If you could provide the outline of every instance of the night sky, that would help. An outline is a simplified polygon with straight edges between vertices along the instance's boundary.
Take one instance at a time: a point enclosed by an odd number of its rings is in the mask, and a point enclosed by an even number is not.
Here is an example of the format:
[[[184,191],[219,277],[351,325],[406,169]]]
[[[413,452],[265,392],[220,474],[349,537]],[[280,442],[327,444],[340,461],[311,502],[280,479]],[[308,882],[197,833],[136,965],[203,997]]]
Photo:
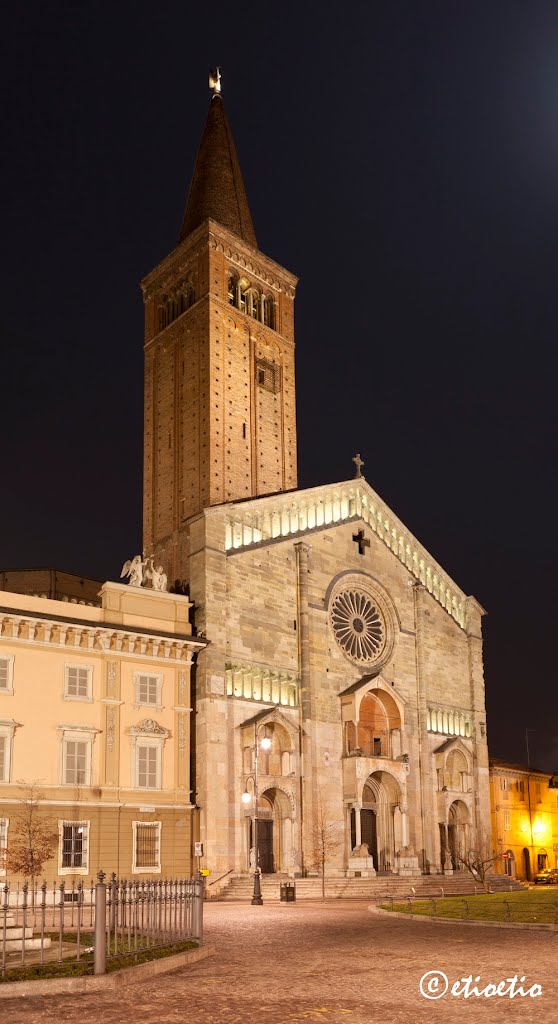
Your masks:
[[[0,431],[1,435],[0,567],[51,566],[117,580],[123,561],[141,548],[143,320],[139,280],[176,245],[195,157],[209,103],[208,66],[221,64],[225,107],[234,134],[260,249],[300,277],[296,304],[299,484],[304,487],[351,478],[353,453],[361,451],[370,484],[466,592],[483,604],[490,754],[524,762],[527,726],[534,764],[558,772],[558,694],[555,669],[557,565],[555,415],[558,259],[558,8],[555,2],[371,2],[340,5],[164,2],[51,3],[2,4],[1,70],[3,102]]]

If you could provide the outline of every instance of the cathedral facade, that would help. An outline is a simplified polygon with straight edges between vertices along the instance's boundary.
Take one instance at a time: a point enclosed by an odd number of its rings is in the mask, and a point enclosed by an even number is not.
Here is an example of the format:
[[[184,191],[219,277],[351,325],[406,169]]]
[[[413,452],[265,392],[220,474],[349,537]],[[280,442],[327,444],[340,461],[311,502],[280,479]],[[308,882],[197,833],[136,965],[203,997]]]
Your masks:
[[[328,837],[328,871],[370,877],[377,873],[416,874],[458,870],[462,853],[487,839],[490,816],[480,605],[461,591],[361,476],[361,458],[355,459],[356,478],[307,490],[297,489],[294,351],[295,277],[258,250],[247,198],[221,95],[215,90],[196,163],[179,245],[142,283],[145,305],[145,404],[144,545],[194,604],[196,630],[208,643],[198,655],[195,673],[193,746],[195,790],[204,861],[215,879],[255,868],[295,876],[315,872],[320,838]]]

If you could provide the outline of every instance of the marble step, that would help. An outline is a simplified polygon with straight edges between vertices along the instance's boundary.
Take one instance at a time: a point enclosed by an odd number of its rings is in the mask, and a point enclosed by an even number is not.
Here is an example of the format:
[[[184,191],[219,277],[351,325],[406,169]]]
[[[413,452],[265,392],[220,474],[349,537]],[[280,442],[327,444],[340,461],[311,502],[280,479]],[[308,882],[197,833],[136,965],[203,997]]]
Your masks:
[[[31,938],[8,940],[3,947],[7,953],[12,952],[21,952],[24,942],[26,951],[37,950],[46,949],[50,948],[51,940],[49,937],[45,937],[42,942],[40,937],[36,938]]]
[[[12,926],[5,929],[7,930],[0,929],[0,942],[3,942],[4,936],[5,934],[6,941],[21,939],[24,937],[27,939],[33,937],[33,929],[29,927],[24,929],[21,927]]]

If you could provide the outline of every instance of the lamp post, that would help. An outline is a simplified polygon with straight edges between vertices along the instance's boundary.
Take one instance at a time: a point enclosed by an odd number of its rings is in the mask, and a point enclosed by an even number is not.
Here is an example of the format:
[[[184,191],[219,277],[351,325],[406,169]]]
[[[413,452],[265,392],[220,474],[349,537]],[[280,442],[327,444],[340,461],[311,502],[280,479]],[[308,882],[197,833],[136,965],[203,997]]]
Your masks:
[[[252,837],[252,843],[254,851],[254,886],[251,904],[261,906],[263,902],[261,891],[260,876],[261,872],[258,862],[257,812],[258,790],[258,726],[254,726],[254,773],[246,778],[246,784],[251,777],[253,784],[253,790]],[[269,750],[271,746],[271,738],[265,734],[261,741],[261,747],[265,750]],[[242,795],[242,802],[246,805],[250,803],[251,797],[247,787]]]

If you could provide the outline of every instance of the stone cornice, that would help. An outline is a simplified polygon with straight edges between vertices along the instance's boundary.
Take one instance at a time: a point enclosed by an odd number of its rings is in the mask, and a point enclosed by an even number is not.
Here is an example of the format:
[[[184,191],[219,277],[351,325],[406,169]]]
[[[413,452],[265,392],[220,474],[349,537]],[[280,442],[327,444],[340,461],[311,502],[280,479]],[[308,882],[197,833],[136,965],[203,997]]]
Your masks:
[[[207,642],[177,635],[141,631],[135,628],[96,623],[87,623],[55,617],[25,614],[0,608],[0,641],[60,649],[82,654],[106,654],[145,661],[186,664],[191,662],[192,654],[205,647]]]
[[[141,284],[145,300],[149,298],[160,288],[166,280],[175,280],[177,274],[185,273],[190,270],[201,241],[208,239],[209,247],[222,252],[232,263],[254,275],[271,287],[287,292],[293,297],[298,278],[258,250],[252,248],[231,232],[213,220],[207,220],[194,231],[151,271],[142,279]]]

